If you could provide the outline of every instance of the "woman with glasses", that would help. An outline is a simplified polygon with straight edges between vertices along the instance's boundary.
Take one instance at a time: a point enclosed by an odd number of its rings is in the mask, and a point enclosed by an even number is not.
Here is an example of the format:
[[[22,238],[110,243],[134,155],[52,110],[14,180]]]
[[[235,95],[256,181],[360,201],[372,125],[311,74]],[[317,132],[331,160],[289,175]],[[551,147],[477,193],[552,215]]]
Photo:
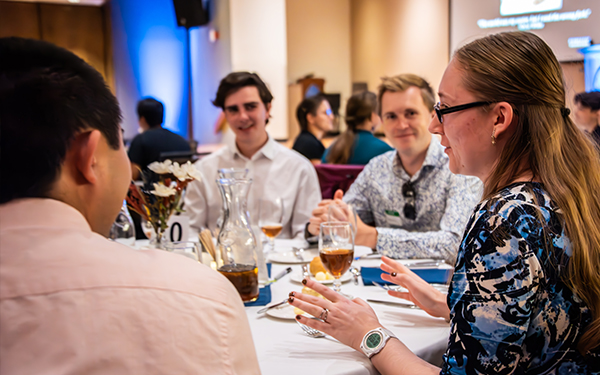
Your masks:
[[[373,130],[381,124],[381,119],[377,112],[377,98],[376,94],[368,91],[365,91],[351,96],[347,102],[345,120],[347,128],[340,136],[325,152],[321,162],[332,164],[366,165],[373,158],[386,152],[394,150],[393,148],[383,141],[377,138],[373,134]]]
[[[440,101],[428,130],[440,135],[452,172],[477,176],[484,182],[484,196],[471,217],[461,243],[448,296],[441,294],[400,264],[383,257],[383,279],[407,287],[408,293],[388,292],[394,296],[410,299],[430,314],[451,321],[450,335],[441,370],[422,361],[380,324],[373,310],[361,299],[348,300],[309,280],[305,284],[329,299],[321,300],[293,292],[291,304],[315,316],[326,316],[323,322],[297,317],[300,322],[327,333],[368,356],[382,374],[449,373],[456,374],[527,373],[544,374],[600,372],[600,231],[600,172],[600,164],[591,141],[574,125],[565,106],[565,92],[561,68],[550,47],[534,34],[523,32],[495,34],[475,41],[457,50],[441,79],[439,91]]]
[[[324,135],[329,131],[333,130],[333,114],[329,103],[324,96],[320,94],[306,98],[298,105],[296,113],[301,132],[294,142],[293,149],[308,158],[314,164],[320,164],[325,148],[321,141]]]

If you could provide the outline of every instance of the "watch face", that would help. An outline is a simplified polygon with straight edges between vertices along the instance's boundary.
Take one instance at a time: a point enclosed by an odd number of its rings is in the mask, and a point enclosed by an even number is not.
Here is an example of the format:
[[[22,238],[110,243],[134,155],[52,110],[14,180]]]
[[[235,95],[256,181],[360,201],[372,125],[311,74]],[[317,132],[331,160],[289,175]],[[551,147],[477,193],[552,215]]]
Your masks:
[[[366,340],[366,347],[370,349],[374,349],[375,348],[380,344],[382,340],[382,336],[379,332],[374,332],[368,336]]]

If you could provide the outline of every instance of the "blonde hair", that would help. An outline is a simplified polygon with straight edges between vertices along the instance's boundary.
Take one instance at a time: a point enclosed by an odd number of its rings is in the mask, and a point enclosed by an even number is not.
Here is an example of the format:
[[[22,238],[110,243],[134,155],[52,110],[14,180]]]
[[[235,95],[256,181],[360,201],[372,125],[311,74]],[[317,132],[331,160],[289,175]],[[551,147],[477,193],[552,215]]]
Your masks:
[[[592,143],[572,122],[565,107],[565,91],[561,67],[549,46],[536,35],[525,32],[511,32],[491,35],[468,44],[456,51],[454,58],[464,73],[463,83],[467,90],[475,94],[478,100],[494,102],[505,101],[511,104],[516,115],[515,133],[511,135],[485,185],[484,198],[488,198],[530,169],[535,179],[542,182],[544,188],[563,214],[568,235],[573,247],[573,251],[566,274],[562,276],[564,283],[589,307],[593,319],[579,340],[578,349],[583,355],[600,344],[600,232],[600,161]]]
[[[413,74],[402,74],[391,77],[381,77],[381,83],[378,88],[378,92],[377,99],[379,104],[378,107],[378,113],[381,117],[381,100],[385,92],[402,92],[407,90],[413,86],[420,89],[423,101],[430,112],[433,111],[433,107],[435,103],[435,95],[434,91],[428,82],[423,78]]]

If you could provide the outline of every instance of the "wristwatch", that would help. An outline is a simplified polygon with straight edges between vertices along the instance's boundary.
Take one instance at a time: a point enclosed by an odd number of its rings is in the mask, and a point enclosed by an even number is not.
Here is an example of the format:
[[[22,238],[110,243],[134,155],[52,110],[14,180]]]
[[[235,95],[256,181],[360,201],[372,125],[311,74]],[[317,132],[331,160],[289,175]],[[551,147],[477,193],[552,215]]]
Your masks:
[[[380,352],[385,346],[387,342],[390,338],[397,338],[392,332],[382,327],[381,327],[371,330],[365,334],[361,343],[360,347],[363,353],[369,358]]]

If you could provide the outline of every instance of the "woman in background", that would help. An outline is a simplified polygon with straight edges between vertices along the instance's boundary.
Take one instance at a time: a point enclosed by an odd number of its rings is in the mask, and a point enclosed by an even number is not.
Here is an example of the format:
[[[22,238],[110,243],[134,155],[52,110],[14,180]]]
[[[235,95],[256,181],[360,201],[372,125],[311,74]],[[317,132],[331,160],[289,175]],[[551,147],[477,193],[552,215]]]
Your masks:
[[[376,113],[377,109],[377,95],[369,91],[365,91],[351,96],[346,105],[346,112],[345,121],[347,125],[347,129],[325,152],[321,162],[333,164],[342,164],[365,165],[374,157],[394,149],[391,146],[375,137],[372,132],[381,122],[380,116]]]
[[[324,96],[320,94],[306,98],[298,105],[296,113],[298,122],[301,128],[301,132],[296,139],[292,148],[309,159],[314,164],[320,164],[322,156],[326,149],[321,142],[325,133],[333,129],[333,114],[329,103]]]
[[[398,262],[382,257],[382,279],[406,287],[409,292],[387,292],[394,296],[409,299],[431,315],[444,318],[451,323],[448,345],[441,370],[418,358],[398,339],[384,330],[370,306],[359,298],[350,300],[309,279],[302,283],[323,295],[327,300],[292,291],[290,304],[314,316],[325,317],[321,322],[297,315],[297,321],[326,333],[368,355],[381,374],[584,374],[600,372],[600,198],[600,163],[592,141],[574,125],[565,106],[565,91],[561,67],[549,46],[533,33],[513,32],[492,35],[470,42],[455,53],[441,80],[438,105],[428,130],[440,136],[453,173],[478,176],[484,183],[483,200],[476,208],[468,224],[460,246],[448,296],[443,295]]]

